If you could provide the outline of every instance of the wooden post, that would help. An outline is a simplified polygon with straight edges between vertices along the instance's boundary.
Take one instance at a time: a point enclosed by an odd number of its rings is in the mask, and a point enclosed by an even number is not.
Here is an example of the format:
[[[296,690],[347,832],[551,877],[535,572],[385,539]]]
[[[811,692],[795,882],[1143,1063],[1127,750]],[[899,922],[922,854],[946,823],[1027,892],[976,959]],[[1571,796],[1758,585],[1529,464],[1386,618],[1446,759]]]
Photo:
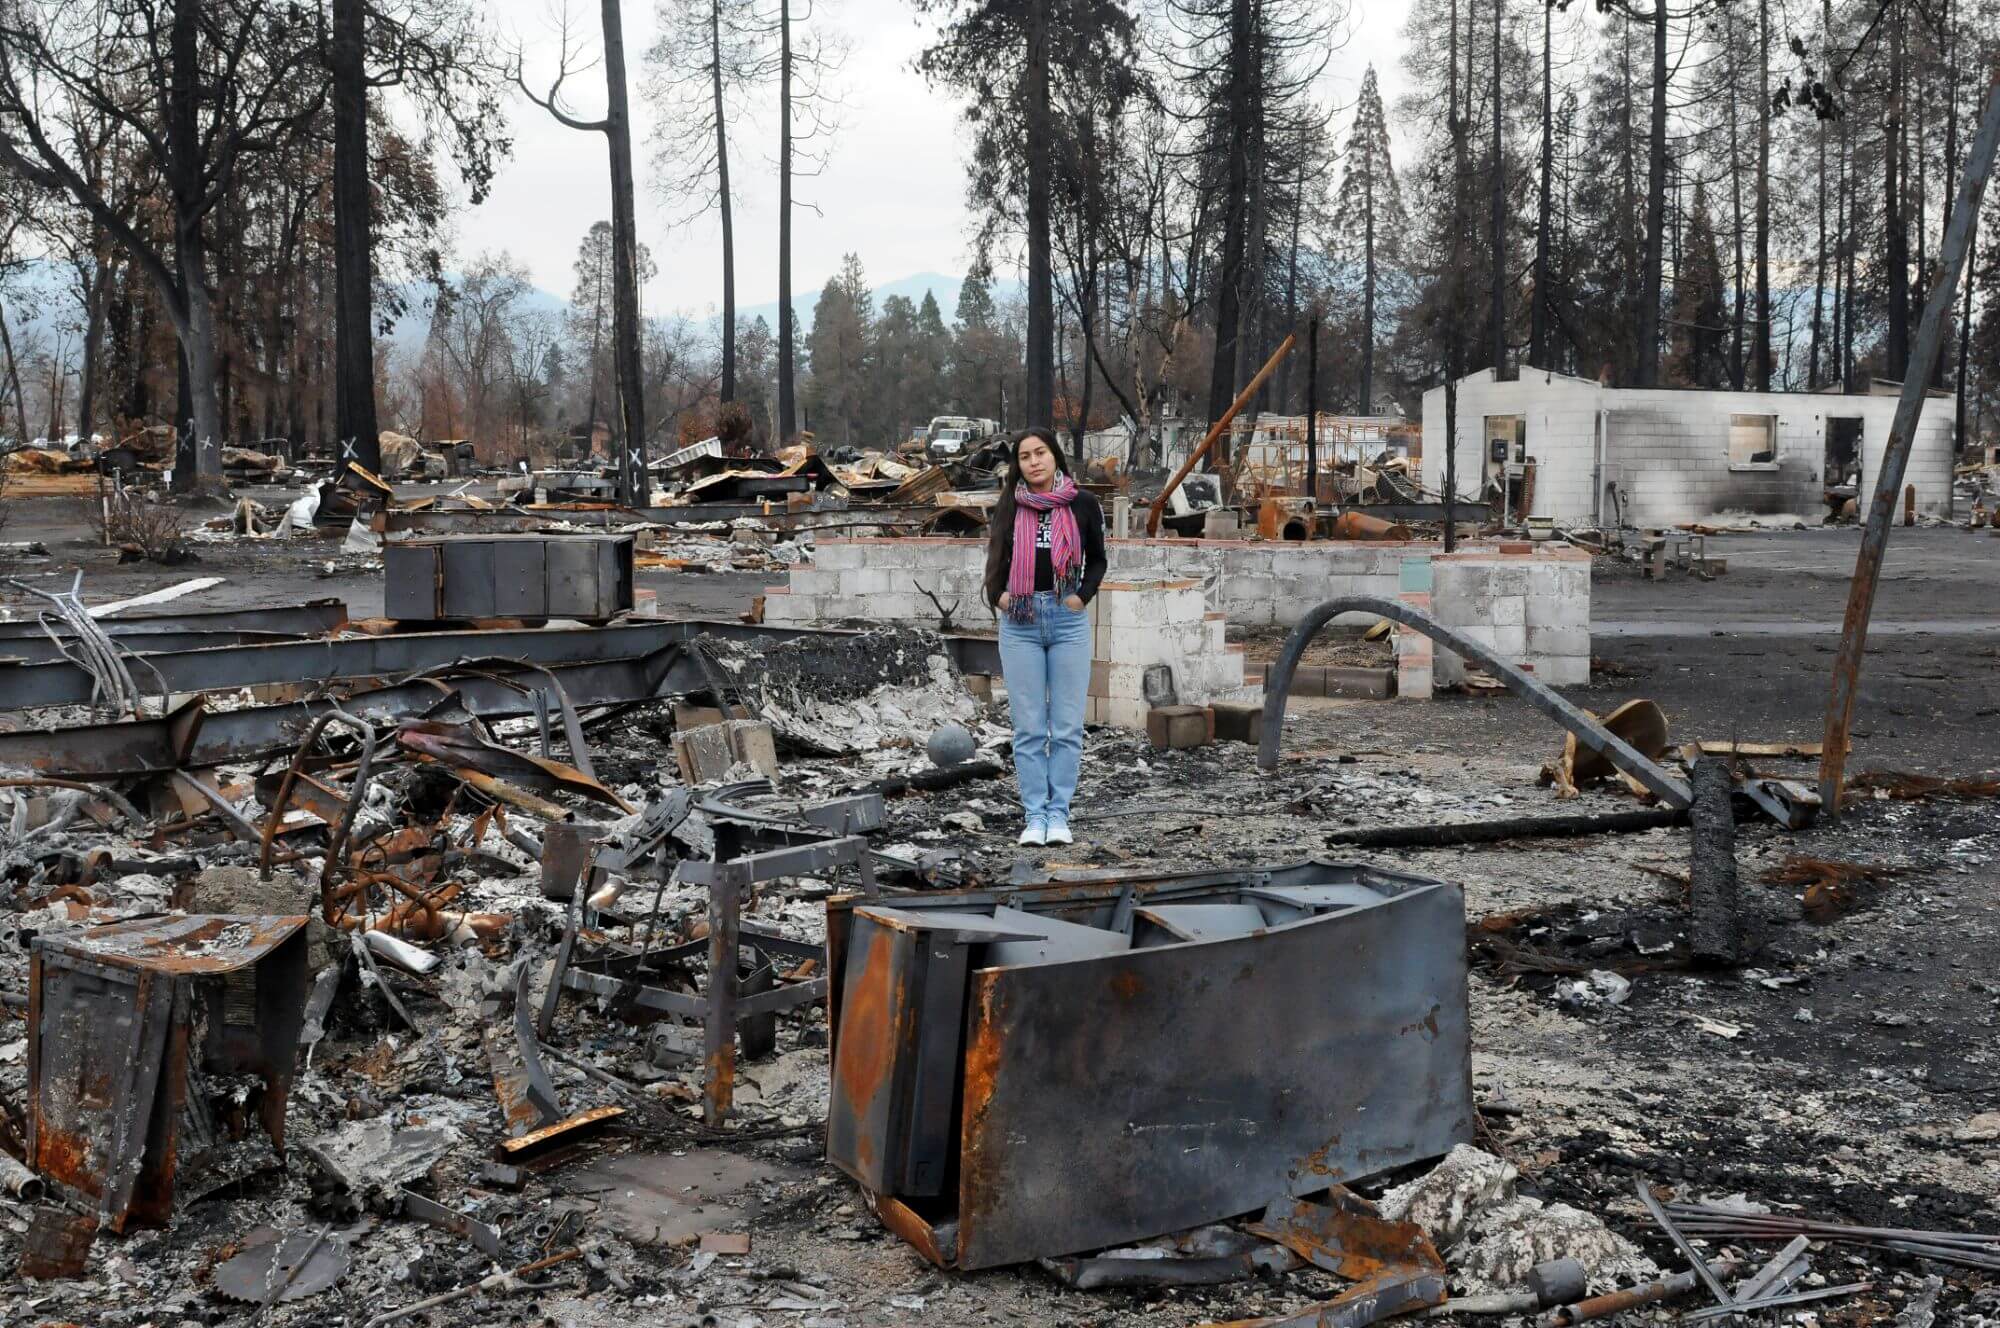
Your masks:
[[[1977,134],[1971,145],[1941,254],[1936,282],[1926,304],[1868,510],[1866,530],[1858,556],[1832,678],[1825,721],[1820,786],[1824,816],[1837,817],[1860,668],[1898,490],[1903,481],[1926,390],[1942,347],[1947,313],[1952,306],[1971,239],[1973,226],[2000,142],[2000,71],[1997,67],[1991,79]]]

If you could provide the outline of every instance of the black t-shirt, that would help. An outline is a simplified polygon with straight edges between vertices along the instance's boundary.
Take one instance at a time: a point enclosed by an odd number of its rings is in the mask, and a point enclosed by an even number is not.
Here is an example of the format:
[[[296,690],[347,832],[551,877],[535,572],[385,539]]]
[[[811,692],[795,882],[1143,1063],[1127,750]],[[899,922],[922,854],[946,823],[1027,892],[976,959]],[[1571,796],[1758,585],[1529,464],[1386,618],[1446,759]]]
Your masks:
[[[1102,508],[1091,494],[1080,493],[1070,506],[1077,521],[1084,559],[1082,580],[1077,593],[1087,604],[1094,596],[1106,568]],[[1049,592],[1056,588],[1051,552],[1053,511],[1037,511],[1035,588],[1037,592]]]

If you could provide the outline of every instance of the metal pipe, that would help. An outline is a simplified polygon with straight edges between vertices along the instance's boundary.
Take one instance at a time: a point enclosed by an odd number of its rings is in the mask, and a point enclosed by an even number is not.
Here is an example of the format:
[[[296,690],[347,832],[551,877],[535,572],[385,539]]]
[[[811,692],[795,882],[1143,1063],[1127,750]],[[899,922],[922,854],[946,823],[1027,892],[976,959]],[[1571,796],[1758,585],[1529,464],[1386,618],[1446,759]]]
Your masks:
[[[1686,1295],[1701,1286],[1701,1277],[1691,1269],[1646,1284],[1591,1298],[1550,1311],[1538,1321],[1542,1328],[1564,1328]],[[1706,1263],[1705,1268],[1711,1274],[1719,1277],[1733,1276],[1746,1266],[1740,1259],[1722,1259]]]
[[[1256,393],[1295,344],[1295,334],[1289,334],[1282,343],[1219,419],[1213,423],[1202,442],[1180,467],[1149,508],[1146,531],[1148,538],[1156,536],[1169,498],[1211,449],[1239,412]]]
[[[1543,684],[1484,646],[1401,601],[1373,595],[1349,595],[1321,602],[1301,617],[1284,644],[1277,662],[1267,670],[1262,734],[1258,758],[1260,769],[1273,770],[1277,766],[1283,719],[1292,679],[1303,653],[1319,631],[1340,613],[1360,611],[1391,619],[1425,635],[1490,670],[1509,688],[1575,735],[1580,743],[1606,757],[1613,765],[1637,779],[1670,808],[1686,809],[1693,799],[1688,786]]]
[[[1937,362],[1980,203],[2000,142],[2000,68],[1996,68],[1989,85],[1985,108],[1969,152],[1941,254],[1938,275],[1923,312],[1915,348],[1905,371],[1901,394],[1879,469],[1853,578],[1831,681],[1825,719],[1820,791],[1824,815],[1837,818],[1845,763],[1869,624],[1898,492],[1902,484],[1929,380]]]

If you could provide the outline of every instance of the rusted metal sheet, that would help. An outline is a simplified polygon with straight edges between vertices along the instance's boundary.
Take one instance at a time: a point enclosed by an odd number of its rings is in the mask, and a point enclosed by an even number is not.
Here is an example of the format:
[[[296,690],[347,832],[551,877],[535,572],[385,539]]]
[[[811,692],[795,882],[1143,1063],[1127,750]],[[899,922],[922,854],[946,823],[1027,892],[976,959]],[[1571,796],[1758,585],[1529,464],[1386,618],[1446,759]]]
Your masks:
[[[61,1207],[37,1207],[30,1221],[18,1267],[20,1277],[37,1280],[58,1280],[79,1277],[85,1269],[98,1226],[97,1220],[88,1214],[75,1214]]]
[[[497,1150],[507,1158],[516,1160],[536,1154],[626,1114],[626,1108],[606,1105],[593,1108],[520,1136],[500,1141]]]
[[[1009,891],[829,901],[833,1042],[828,1157],[875,1193],[928,1220],[931,1245],[957,1267],[975,1268],[1083,1251],[1188,1228],[1442,1154],[1472,1134],[1462,891],[1448,883],[1351,864],[1304,863],[1292,867],[1121,880],[1101,877]],[[1159,926],[1159,919],[1199,918],[1202,928]]]
[[[232,1085],[210,1102],[208,1077],[255,1075],[263,1081],[256,1112],[273,1145],[282,1153],[286,1104],[303,1016],[306,980],[305,917],[188,915],[137,919],[73,934],[36,937],[30,965],[29,1163],[70,1198],[95,1210],[99,1224],[115,1232],[129,1221],[157,1225],[170,1219],[177,1171],[212,1161],[230,1146],[216,1122],[237,1109]]]

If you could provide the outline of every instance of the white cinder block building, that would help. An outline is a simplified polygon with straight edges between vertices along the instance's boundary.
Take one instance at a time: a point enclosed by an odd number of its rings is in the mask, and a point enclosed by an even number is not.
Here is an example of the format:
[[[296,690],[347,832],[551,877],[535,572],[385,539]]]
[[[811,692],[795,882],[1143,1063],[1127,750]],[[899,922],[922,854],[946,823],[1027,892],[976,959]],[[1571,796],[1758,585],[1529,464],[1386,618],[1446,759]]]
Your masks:
[[[1794,513],[1813,521],[1825,513],[1824,489],[1858,477],[1865,509],[1898,403],[1896,396],[1604,387],[1593,381],[1532,369],[1514,381],[1497,381],[1491,368],[1461,379],[1457,403],[1457,491],[1474,501],[1505,483],[1519,489],[1523,458],[1535,462],[1531,514],[1563,523],[1652,526],[1699,520],[1719,512]],[[1947,397],[1926,398],[1906,474],[1921,513],[1950,516],[1954,403]],[[1446,457],[1444,389],[1439,386],[1424,394],[1422,476],[1426,488],[1442,493]]]

